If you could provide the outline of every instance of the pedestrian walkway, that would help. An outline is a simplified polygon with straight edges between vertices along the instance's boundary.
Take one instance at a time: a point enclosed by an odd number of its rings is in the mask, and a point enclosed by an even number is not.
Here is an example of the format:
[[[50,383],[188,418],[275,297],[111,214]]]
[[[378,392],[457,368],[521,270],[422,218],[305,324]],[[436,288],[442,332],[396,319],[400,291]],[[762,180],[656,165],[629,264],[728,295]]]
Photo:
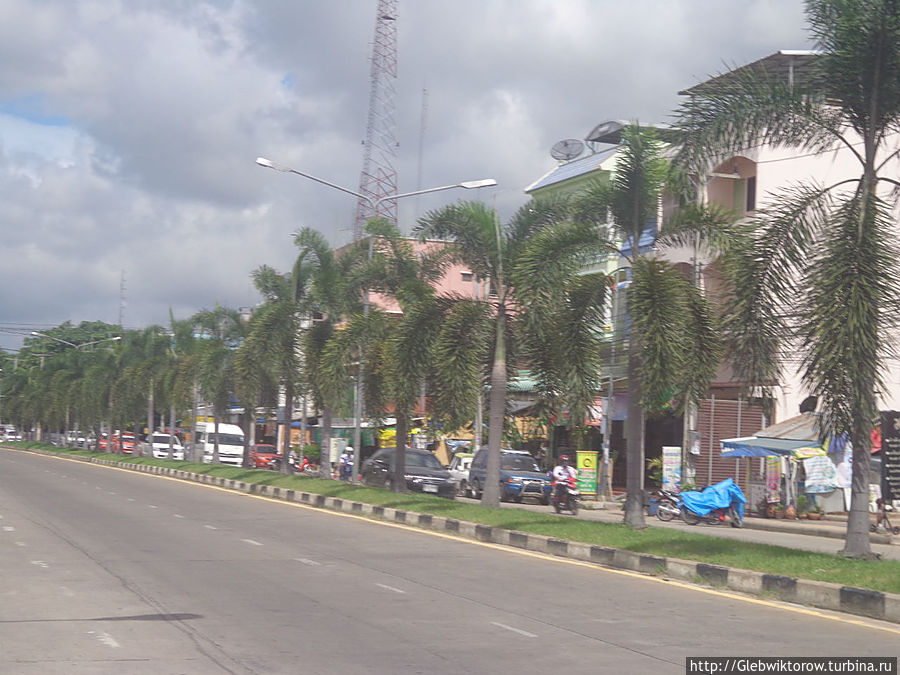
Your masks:
[[[745,518],[745,528],[735,528],[725,525],[688,525],[678,518],[664,523],[654,516],[646,516],[647,526],[669,528],[717,537],[823,553],[835,554],[842,548],[846,530],[846,523],[838,520],[811,521],[805,520],[783,520],[752,517]],[[617,524],[623,524],[622,502],[609,502],[605,504],[586,500],[577,517],[581,519]],[[870,533],[871,550],[885,559],[900,560],[900,538],[878,533]],[[552,513],[552,507],[531,503],[502,503],[501,508],[517,508]],[[474,501],[459,497],[460,501]]]

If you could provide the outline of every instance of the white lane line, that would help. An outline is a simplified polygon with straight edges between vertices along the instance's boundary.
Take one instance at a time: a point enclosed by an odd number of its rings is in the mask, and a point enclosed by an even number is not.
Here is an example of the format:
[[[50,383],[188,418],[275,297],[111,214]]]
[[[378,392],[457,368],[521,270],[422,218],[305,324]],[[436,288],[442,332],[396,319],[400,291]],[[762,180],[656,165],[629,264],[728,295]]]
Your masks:
[[[538,637],[537,635],[523,630],[519,629],[497,622],[491,622],[492,625],[511,631],[524,636],[534,638]]]
[[[21,547],[26,547],[27,545],[25,542],[21,541],[18,541],[14,542],[15,545]]]
[[[11,526],[3,526],[2,530],[9,532],[15,531],[15,527]]]
[[[117,493],[113,491],[108,492],[109,495],[116,495]]]
[[[128,498],[128,501],[133,502],[135,501],[135,498]]]
[[[99,486],[95,486],[95,489],[98,490],[102,490],[103,488]]]
[[[294,560],[306,565],[311,566],[320,566],[321,564],[319,562],[305,558],[294,558]]]
[[[39,567],[44,568],[48,568],[49,566],[47,563],[41,560],[32,560],[31,563],[32,564]]]
[[[242,541],[249,544],[257,546],[263,546],[263,544],[254,540],[250,539],[241,539],[241,542]]]
[[[180,518],[183,519],[185,516],[178,514],[174,514],[172,515],[176,518]]]
[[[204,525],[204,528],[212,530],[217,530],[218,528],[214,526],[210,525]]]
[[[105,632],[88,631],[88,635],[94,635],[98,641],[112,648],[119,648],[120,644],[109,634]]]
[[[400,594],[405,594],[405,591],[391,586],[379,583],[374,584],[383,589],[391,591]]]
[[[148,508],[152,508],[155,509],[159,507],[155,505],[150,504],[152,505],[147,505],[150,507]]]

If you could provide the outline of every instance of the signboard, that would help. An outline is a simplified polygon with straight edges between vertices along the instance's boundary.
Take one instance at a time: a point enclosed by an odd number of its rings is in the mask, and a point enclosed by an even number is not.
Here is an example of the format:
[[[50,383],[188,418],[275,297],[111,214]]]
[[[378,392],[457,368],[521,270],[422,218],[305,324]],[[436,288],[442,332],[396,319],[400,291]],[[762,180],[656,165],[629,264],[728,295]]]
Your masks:
[[[779,502],[781,498],[781,458],[777,456],[765,456],[766,482],[766,501],[770,504]]]
[[[593,400],[592,405],[588,406],[585,423],[588,426],[602,426],[606,399],[602,398],[597,398]]]
[[[679,491],[681,480],[681,447],[675,446],[662,446],[662,487],[664,490]]]
[[[881,413],[882,419],[881,429],[882,437],[881,454],[882,472],[881,487],[882,499],[887,503],[900,498],[900,412],[894,411],[885,411]]]
[[[576,451],[577,486],[579,491],[583,494],[597,494],[597,463],[598,453],[595,451]]]
[[[330,442],[330,447],[329,460],[333,465],[339,462],[340,457],[347,445],[346,439],[342,438],[331,437]]]

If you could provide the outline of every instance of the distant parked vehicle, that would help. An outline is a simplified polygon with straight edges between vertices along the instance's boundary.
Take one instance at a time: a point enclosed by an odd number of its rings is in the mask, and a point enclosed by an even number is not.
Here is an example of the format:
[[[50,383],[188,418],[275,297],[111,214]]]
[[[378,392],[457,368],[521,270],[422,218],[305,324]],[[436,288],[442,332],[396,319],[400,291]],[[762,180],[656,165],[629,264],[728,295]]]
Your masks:
[[[547,474],[541,470],[534,458],[528,452],[506,449],[501,449],[500,458],[500,496],[502,501],[510,501],[520,502],[527,497],[535,498],[545,505],[549,505],[552,488],[551,482]],[[475,455],[469,471],[470,490],[474,498],[481,498],[487,473],[488,446],[482,446]]]
[[[455,498],[456,486],[449,473],[432,453],[420,450],[407,449],[405,453],[405,472],[406,486],[409,491],[432,494],[451,499]],[[375,454],[363,463],[362,472],[363,482],[367,485],[391,488],[394,472],[396,447],[379,449]]]
[[[115,434],[112,439],[113,452],[121,454],[134,454],[135,442],[135,437],[131,434]]]
[[[219,462],[227,464],[241,466],[243,462],[244,448],[244,431],[238,426],[233,424],[219,423],[218,440]],[[201,422],[195,427],[196,447],[202,450],[203,463],[211,463],[215,446],[215,424],[211,422]]]
[[[106,452],[110,451],[110,443],[109,445],[108,433],[102,432],[97,440],[97,447],[98,451]]]
[[[152,454],[154,458],[169,458],[169,449],[170,435],[166,433],[154,433],[151,440]],[[172,459],[184,460],[184,448],[177,436],[172,438],[173,443],[172,450]]]
[[[462,496],[469,496],[469,472],[473,459],[473,454],[469,453],[459,453],[454,456],[449,466],[449,470],[451,477],[455,482],[457,495]]]
[[[277,468],[280,457],[278,451],[273,445],[267,444],[256,444],[249,449],[249,466],[252,468]]]

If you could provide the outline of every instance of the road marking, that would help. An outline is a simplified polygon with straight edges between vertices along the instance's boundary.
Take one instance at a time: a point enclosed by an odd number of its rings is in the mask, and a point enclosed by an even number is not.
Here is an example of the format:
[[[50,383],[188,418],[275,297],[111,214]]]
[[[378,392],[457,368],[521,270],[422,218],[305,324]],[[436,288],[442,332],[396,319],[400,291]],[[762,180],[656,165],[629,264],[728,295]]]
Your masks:
[[[121,646],[109,633],[103,632],[88,631],[88,635],[94,635],[97,640],[108,646],[112,648],[118,648]]]
[[[327,515],[363,521],[371,524],[394,528],[504,552],[511,554],[535,558],[550,562],[588,568],[600,573],[616,574],[646,581],[674,586],[691,591],[767,607],[787,612],[791,612],[856,626],[900,635],[900,628],[874,624],[836,614],[742,595],[737,592],[718,590],[677,581],[668,578],[649,576],[641,573],[605,567],[578,560],[505,546],[488,542],[482,542],[455,535],[421,529],[407,525],[372,519],[365,516],[330,510],[275,498],[245,493],[219,486],[193,482],[178,478],[148,473],[137,473],[132,469],[96,464],[90,464],[98,468],[126,472],[130,474],[171,481],[202,488],[224,492],[239,497],[255,499]],[[78,462],[82,461],[65,457],[49,456],[59,461]],[[205,524],[208,529],[218,529]]]
[[[27,545],[25,542],[21,541],[18,541],[14,542],[16,546],[22,547],[26,547]]]
[[[538,637],[537,635],[523,630],[519,629],[497,622],[491,622],[492,625],[511,631],[524,636],[534,638]]]
[[[263,544],[254,540],[250,539],[241,539],[241,541],[245,542],[252,545],[259,546],[263,546]]]
[[[117,493],[113,491],[109,491],[108,494],[111,495],[116,495]]]
[[[48,568],[49,566],[47,563],[41,560],[32,560],[31,563],[32,564],[36,566],[44,568]]]
[[[159,507],[155,505],[150,504],[152,505],[147,505],[150,507],[148,508],[152,508],[155,509]]]
[[[294,560],[306,565],[311,566],[320,566],[321,564],[319,562],[305,558],[294,558]]]
[[[178,514],[173,514],[173,517],[183,519],[185,516]]]
[[[204,525],[204,528],[212,530],[217,530],[218,528],[214,526],[210,525]]]
[[[128,501],[133,502],[135,501],[135,498],[128,498]]]
[[[379,583],[374,584],[381,588],[400,594],[405,594],[405,591],[391,586]]]
[[[15,531],[15,527],[11,526],[3,526],[2,530],[9,532]]]

